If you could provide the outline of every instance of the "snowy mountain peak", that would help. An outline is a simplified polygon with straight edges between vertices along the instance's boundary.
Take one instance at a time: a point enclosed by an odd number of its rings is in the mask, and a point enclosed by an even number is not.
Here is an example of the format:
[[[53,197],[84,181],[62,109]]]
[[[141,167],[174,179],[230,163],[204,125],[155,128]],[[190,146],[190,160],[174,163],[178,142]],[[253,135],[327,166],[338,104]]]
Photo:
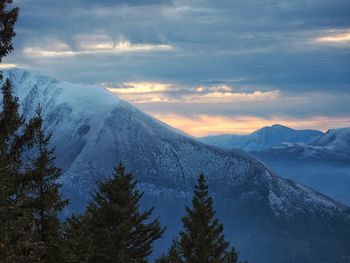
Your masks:
[[[292,129],[290,128],[289,127],[278,124],[274,124],[270,127],[282,128],[287,129]]]
[[[53,96],[57,99],[57,103],[63,102],[68,103],[77,110],[82,111],[90,110],[93,111],[98,107],[99,111],[103,109],[107,110],[117,105],[120,101],[116,95],[101,87],[95,86],[72,84],[66,82],[62,82],[50,77],[44,75],[37,71],[33,72],[21,69],[11,69],[9,70],[4,70],[3,75],[4,79],[9,78],[13,84],[15,93],[20,97],[30,97],[38,102],[45,100]],[[34,89],[30,89],[25,87],[34,87]],[[34,97],[39,94],[42,97]]]
[[[279,131],[294,131],[294,130],[286,126],[285,126],[278,124],[274,124],[270,126],[266,126],[254,132],[254,133],[258,133],[262,131],[274,131],[272,130]]]

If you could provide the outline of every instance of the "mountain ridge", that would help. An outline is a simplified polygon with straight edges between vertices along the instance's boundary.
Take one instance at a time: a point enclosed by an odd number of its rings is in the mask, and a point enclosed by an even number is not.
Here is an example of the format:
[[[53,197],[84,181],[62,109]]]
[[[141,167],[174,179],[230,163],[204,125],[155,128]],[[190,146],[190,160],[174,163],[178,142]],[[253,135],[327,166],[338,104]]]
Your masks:
[[[58,81],[37,73],[18,69],[4,71],[4,78],[9,78],[14,87],[14,93],[20,97],[22,111],[27,119],[31,117],[39,103],[43,108],[43,115],[47,132],[53,132],[52,142],[57,150],[57,163],[63,170],[62,183],[64,187],[63,194],[72,201],[69,213],[82,211],[91,191],[94,189],[96,180],[104,179],[110,175],[114,165],[121,160],[136,176],[140,188],[144,193],[144,207],[156,206],[155,212],[164,224],[171,226],[158,251],[165,251],[174,235],[179,229],[181,225],[180,217],[185,205],[189,202],[193,186],[199,173],[205,172],[216,206],[218,214],[225,225],[226,234],[241,252],[242,257],[251,261],[268,262],[304,262],[320,262],[321,257],[330,258],[335,262],[341,262],[341,256],[350,256],[347,250],[350,242],[347,238],[350,233],[343,229],[350,229],[350,212],[348,207],[298,183],[278,177],[275,173],[251,155],[239,150],[228,150],[206,145],[183,134],[140,111],[133,106],[99,87],[77,85]],[[292,251],[286,260],[285,250]],[[333,248],[322,252],[319,247]],[[304,253],[298,254],[302,245]],[[307,228],[310,237],[304,235]],[[324,232],[322,238],[317,235]]]
[[[245,135],[228,134],[216,135],[207,136],[198,138],[199,141],[212,145],[228,149],[237,148],[248,151],[261,151],[278,146],[285,142],[294,143],[309,143],[311,142],[323,134],[321,131],[313,130],[296,130],[279,124],[275,124],[271,126],[266,126],[259,129],[249,134]]]
[[[270,148],[260,152],[259,155],[288,155],[292,158],[301,159],[311,159],[320,160],[337,161],[342,162],[350,159],[350,127],[343,127],[345,128],[331,129],[329,130],[321,136],[317,138],[309,144],[299,143],[285,143],[277,147]]]

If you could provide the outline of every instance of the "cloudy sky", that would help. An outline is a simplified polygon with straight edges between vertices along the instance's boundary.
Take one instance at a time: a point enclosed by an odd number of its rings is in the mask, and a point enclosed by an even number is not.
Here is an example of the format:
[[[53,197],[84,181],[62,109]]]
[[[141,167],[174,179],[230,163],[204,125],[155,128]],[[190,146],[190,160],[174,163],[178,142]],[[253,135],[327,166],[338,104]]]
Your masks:
[[[53,77],[71,82],[103,85],[143,110],[172,125],[194,135],[226,133],[247,133],[262,126],[277,123],[288,125],[295,128],[314,128],[324,130],[333,127],[350,126],[350,0],[135,0],[14,0],[21,10],[15,42],[15,52],[4,61],[5,65],[38,70]]]

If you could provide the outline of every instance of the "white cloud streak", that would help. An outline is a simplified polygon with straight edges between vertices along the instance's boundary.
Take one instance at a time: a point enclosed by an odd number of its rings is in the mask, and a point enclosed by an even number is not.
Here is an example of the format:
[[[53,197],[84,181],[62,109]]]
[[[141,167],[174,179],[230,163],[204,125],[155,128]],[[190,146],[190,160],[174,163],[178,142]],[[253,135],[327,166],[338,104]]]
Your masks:
[[[207,87],[201,86],[189,88],[190,87],[181,87],[175,84],[150,82],[130,82],[124,84],[120,87],[116,88],[111,87],[107,87],[107,89],[136,104],[161,103],[174,103],[197,104],[227,103],[236,102],[272,101],[276,100],[280,97],[280,93],[278,90],[264,91],[240,92],[233,87],[227,85],[223,85]]]
[[[153,52],[172,51],[176,48],[167,44],[133,44],[126,40],[123,41],[115,42],[84,43],[80,45],[81,49],[76,51],[68,48],[69,47],[54,49],[46,49],[39,47],[26,47],[22,50],[24,54],[29,57],[42,57],[47,58],[66,57],[70,57],[84,55],[107,55],[142,52]]]
[[[6,69],[15,68],[18,66],[15,64],[0,64],[0,69]]]
[[[318,37],[313,38],[312,41],[313,43],[320,44],[325,44],[342,45],[346,45],[350,47],[350,29],[346,30],[332,30],[328,32],[325,33],[325,34]]]

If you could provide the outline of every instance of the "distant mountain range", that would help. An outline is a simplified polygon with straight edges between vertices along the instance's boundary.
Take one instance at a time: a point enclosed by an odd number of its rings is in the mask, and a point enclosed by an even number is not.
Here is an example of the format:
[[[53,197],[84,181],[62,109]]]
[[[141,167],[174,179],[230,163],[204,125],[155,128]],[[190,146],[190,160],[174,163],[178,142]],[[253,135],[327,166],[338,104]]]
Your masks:
[[[295,130],[285,126],[274,124],[276,125],[264,127],[248,135],[233,135],[228,134],[200,137],[198,140],[205,143],[227,149],[232,149],[237,148],[259,155],[264,155],[268,154],[281,156],[286,155],[290,158],[305,158],[334,160],[337,161],[350,159],[350,128],[331,129],[325,133],[315,130]]]
[[[217,146],[230,149],[235,148],[239,148],[248,151],[266,164],[283,177],[295,180],[309,186],[338,200],[350,206],[350,128],[332,129],[324,133],[313,130],[296,130],[280,125],[274,125],[270,127],[265,127],[247,135],[224,135],[210,136],[199,138],[200,141]]]
[[[96,187],[96,180],[108,177],[117,163],[122,160],[128,169],[134,172],[139,183],[138,187],[144,192],[143,207],[156,206],[155,216],[159,216],[162,223],[168,226],[165,236],[157,245],[156,254],[164,252],[174,236],[181,228],[181,216],[192,195],[192,187],[199,173],[204,172],[208,181],[218,215],[225,226],[225,233],[241,253],[242,259],[251,262],[271,263],[290,262],[310,263],[349,262],[350,256],[350,208],[318,192],[293,181],[282,178],[253,156],[240,150],[230,150],[204,144],[180,132],[137,109],[125,101],[100,87],[77,85],[59,81],[40,74],[18,69],[4,71],[4,79],[9,78],[20,101],[24,116],[27,120],[33,115],[39,102],[43,108],[46,130],[53,133],[52,143],[57,149],[57,164],[63,168],[62,184],[64,196],[70,198],[71,204],[66,213],[82,211],[91,191]],[[257,142],[259,151],[267,146],[285,141],[284,136],[274,140],[266,140],[265,146]],[[306,131],[302,142],[308,143],[321,133],[313,131]],[[300,142],[296,134],[293,142]],[[277,125],[274,129],[286,129]]]
[[[318,137],[309,144],[297,143],[285,143],[280,146],[265,150],[264,153],[259,153],[261,154],[280,155],[288,155],[289,158],[295,158],[314,159],[334,161],[343,161],[350,160],[350,128],[343,128],[339,129],[333,129],[328,131],[324,134]]]
[[[247,151],[261,151],[278,146],[286,142],[289,143],[303,143],[307,144],[312,142],[323,134],[322,132],[315,130],[295,130],[288,127],[276,124],[276,125],[264,127],[250,134],[246,135],[241,135],[227,134],[208,136],[199,138],[200,141],[209,144],[228,149],[238,148]]]
[[[261,160],[279,174],[307,185],[344,203],[350,206],[350,128],[343,128],[341,129],[333,129],[328,131],[323,135],[317,138],[312,142],[308,144],[298,143],[285,143],[280,146],[268,149],[258,152],[250,152]]]
[[[241,149],[247,151],[255,151],[259,152],[270,148],[278,146],[286,142],[289,143],[305,143],[307,144],[312,142],[323,134],[322,132],[314,130],[294,130],[285,126],[275,124],[275,125],[264,127],[252,133],[245,135],[228,134],[214,135],[199,138],[200,141],[213,145],[227,149],[232,149],[236,148]]]

